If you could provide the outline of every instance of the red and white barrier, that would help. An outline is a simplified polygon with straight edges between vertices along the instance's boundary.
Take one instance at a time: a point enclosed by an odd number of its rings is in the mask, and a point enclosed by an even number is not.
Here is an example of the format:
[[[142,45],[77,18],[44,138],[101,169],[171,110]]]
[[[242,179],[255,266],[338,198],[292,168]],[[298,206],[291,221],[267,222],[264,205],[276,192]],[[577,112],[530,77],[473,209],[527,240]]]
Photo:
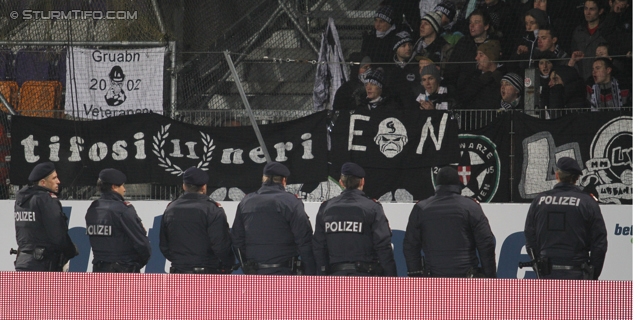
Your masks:
[[[206,275],[59,273],[0,272],[0,319],[422,319],[632,319],[632,281],[588,281],[554,280],[409,278],[286,276]]]

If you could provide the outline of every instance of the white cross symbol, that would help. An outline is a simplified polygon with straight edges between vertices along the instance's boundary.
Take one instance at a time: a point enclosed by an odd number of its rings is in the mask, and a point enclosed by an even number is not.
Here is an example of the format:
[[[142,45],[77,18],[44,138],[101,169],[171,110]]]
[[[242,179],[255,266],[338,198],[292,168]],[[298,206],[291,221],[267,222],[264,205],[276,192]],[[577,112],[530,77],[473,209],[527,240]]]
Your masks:
[[[469,179],[471,175],[470,168],[469,166],[458,166],[458,175],[460,176],[462,183],[466,186],[468,182],[468,177]],[[466,170],[469,169],[469,171]]]

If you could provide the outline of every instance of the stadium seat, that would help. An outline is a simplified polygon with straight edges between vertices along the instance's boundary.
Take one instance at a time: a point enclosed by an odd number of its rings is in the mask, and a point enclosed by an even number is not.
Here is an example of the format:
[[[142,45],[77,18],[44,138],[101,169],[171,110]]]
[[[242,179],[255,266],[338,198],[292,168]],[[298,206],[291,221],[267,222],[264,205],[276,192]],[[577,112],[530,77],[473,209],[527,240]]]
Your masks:
[[[27,116],[46,117],[52,118],[55,117],[55,110],[60,110],[62,87],[61,83],[58,81],[27,81],[20,87],[20,101],[18,105],[17,111],[23,115]]]
[[[18,97],[19,89],[18,84],[14,81],[0,81],[0,92],[11,105],[16,109],[18,102]],[[10,113],[9,112],[4,105],[0,104],[0,110],[6,113]]]

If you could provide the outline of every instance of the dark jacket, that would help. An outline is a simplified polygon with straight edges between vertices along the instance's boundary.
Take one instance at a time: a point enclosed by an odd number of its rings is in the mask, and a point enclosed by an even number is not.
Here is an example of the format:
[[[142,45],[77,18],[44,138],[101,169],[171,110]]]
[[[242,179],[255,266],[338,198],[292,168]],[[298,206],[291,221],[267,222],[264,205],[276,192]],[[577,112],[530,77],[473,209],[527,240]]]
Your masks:
[[[590,262],[595,271],[594,279],[598,278],[602,270],[607,249],[607,233],[605,225],[598,203],[589,195],[574,185],[566,183],[557,183],[553,189],[542,193],[535,198],[532,202],[527,216],[524,230],[526,239],[526,247],[533,250],[536,257],[548,257],[552,265],[580,266],[583,262]]]
[[[460,90],[462,90],[475,70],[477,70],[477,65],[475,59],[477,52],[477,47],[481,44],[477,44],[472,37],[467,35],[461,38],[454,47],[449,58],[449,62],[444,70],[443,76],[450,93],[455,95]],[[489,36],[485,41],[491,40],[495,38]]]
[[[358,105],[362,105],[366,98],[366,91],[363,83],[357,78],[355,79],[351,79],[340,86],[336,92],[333,103],[333,110],[355,110]]]
[[[349,79],[339,87],[335,94],[332,109],[337,111],[342,110],[355,110],[358,105],[362,104],[366,97],[366,92],[364,84],[359,76],[360,62],[364,56],[358,52],[349,57],[349,61],[358,63],[350,66]]]
[[[606,38],[613,30],[613,21],[607,21],[607,23],[601,21],[593,35],[590,34],[588,30],[587,23],[585,22],[576,27],[573,34],[571,47],[573,51],[580,51],[584,52],[584,58],[576,63],[576,67],[584,80],[585,80],[592,76],[592,66],[595,59],[596,48],[597,48],[599,44],[607,42]]]
[[[365,114],[367,113],[376,112],[376,110],[401,110],[401,107],[397,101],[391,97],[386,96],[382,96],[381,99],[375,102],[371,102],[369,99],[365,99],[365,101],[359,106],[355,109]]]
[[[379,262],[382,267],[384,276],[396,276],[397,272],[391,242],[391,232],[387,218],[380,203],[366,197],[363,191],[356,189],[346,189],[338,196],[322,203],[316,218],[316,225],[313,240],[314,253],[320,272],[328,272],[331,265],[338,263],[357,262]]]
[[[405,64],[398,62],[397,63],[385,66],[385,73],[387,80],[384,89],[391,99],[394,99],[400,109],[415,109],[417,103],[415,100],[422,88],[419,70],[417,63]]]
[[[234,247],[239,248],[244,258],[263,264],[279,264],[288,261],[293,257],[300,256],[304,265],[304,273],[308,275],[315,275],[316,267],[312,247],[312,229],[302,201],[292,194],[285,191],[281,184],[263,183],[262,187],[256,192],[246,195],[238,206],[231,234]]]
[[[167,206],[162,218],[162,223],[160,227],[160,250],[176,269],[187,271],[196,267],[202,267],[228,271],[236,261],[231,247],[231,238],[226,214],[220,204],[210,199],[207,195],[195,193],[185,193]]]
[[[424,43],[423,38],[421,38],[416,42],[414,46],[414,50],[415,56],[423,56],[427,57],[431,60],[436,63],[448,60],[452,47],[445,39],[438,35],[435,40],[427,46]]]
[[[362,41],[361,51],[365,56],[369,56],[373,63],[388,62],[392,62],[395,53],[393,49],[396,40],[394,35],[400,30],[397,28],[388,33],[382,38],[377,37],[375,29],[371,29],[363,34]]]
[[[517,39],[516,43],[512,51],[513,52],[511,60],[519,61],[518,64],[519,67],[518,72],[522,74],[521,70],[528,68],[537,68],[537,65],[534,64],[534,56],[537,50],[537,36],[532,32],[526,31],[521,37]],[[528,51],[525,53],[517,54],[517,48],[521,45],[527,47]]]
[[[482,2],[478,5],[478,9],[485,9],[491,17],[491,25],[494,29],[495,36],[500,42],[503,49],[503,57],[509,57],[512,53],[510,44],[514,43],[514,39],[517,35],[513,32],[517,30],[514,26],[519,23],[513,18],[518,18],[514,14],[513,10],[511,6],[511,2],[498,1],[493,5],[489,6],[483,1],[479,1]]]
[[[557,66],[552,69],[562,80],[563,85],[555,85],[549,89],[549,108],[553,109],[574,108],[586,108],[590,106],[587,100],[587,90],[585,82],[575,68],[567,66]]]
[[[504,72],[499,68],[492,72],[488,71],[483,73],[477,69],[469,79],[466,85],[458,91],[459,104],[460,108],[467,109],[496,109],[496,106],[500,105],[501,97],[500,90],[501,82]]]
[[[142,267],[147,264],[151,254],[151,247],[144,228],[135,208],[120,195],[114,192],[102,193],[100,199],[93,201],[87,211],[85,218],[88,234],[94,257],[93,263],[102,262],[117,262],[121,265]]]
[[[32,252],[36,247],[45,249],[45,259],[57,259],[53,255],[62,255],[69,260],[77,254],[76,249],[68,234],[68,220],[63,211],[57,195],[49,190],[39,186],[27,186],[18,191],[14,207],[15,217],[16,240],[20,251]],[[17,270],[50,271],[54,270],[32,269],[30,267],[38,268],[33,263],[31,253],[19,254],[15,267]],[[58,266],[60,272],[62,266]]]
[[[434,277],[465,277],[470,268],[478,268],[478,256],[480,260],[482,273],[487,277],[496,278],[495,241],[488,221],[480,205],[470,198],[461,196],[461,186],[445,185],[437,186],[435,195],[416,204],[410,214],[403,244],[403,249],[409,273],[422,270],[421,257],[420,251],[424,252],[425,266]]]

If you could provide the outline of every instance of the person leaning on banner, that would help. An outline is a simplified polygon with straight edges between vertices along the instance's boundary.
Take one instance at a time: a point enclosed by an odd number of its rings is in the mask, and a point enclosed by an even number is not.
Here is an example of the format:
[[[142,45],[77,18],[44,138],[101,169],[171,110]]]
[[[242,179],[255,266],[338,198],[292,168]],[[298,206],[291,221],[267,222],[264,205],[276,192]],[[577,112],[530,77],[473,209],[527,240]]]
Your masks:
[[[65,264],[72,258],[78,255],[77,249],[68,234],[68,219],[63,212],[61,204],[57,196],[60,182],[54,164],[50,162],[46,162],[35,165],[28,178],[30,185],[23,188],[16,193],[15,214],[16,241],[19,246],[15,263],[15,271],[62,271]]]
[[[593,196],[583,191],[575,184],[582,172],[576,160],[568,157],[558,159],[555,177],[558,182],[553,189],[539,194],[532,202],[528,212],[524,228],[527,252],[537,263],[538,277],[546,279],[590,279],[597,280],[602,270],[607,249],[607,233],[604,221],[598,204]]]
[[[151,246],[144,227],[132,204],[124,200],[126,176],[120,170],[108,168],[101,171],[97,183],[97,187],[101,193],[101,197],[90,205],[85,216],[87,231],[93,253],[93,272],[111,272],[122,273],[127,272],[138,273],[147,263],[151,255]]]
[[[285,275],[298,274],[313,275],[317,272],[312,247],[312,229],[302,201],[284,189],[290,172],[288,168],[282,164],[275,162],[269,162],[264,167],[262,179],[262,187],[256,192],[246,195],[238,205],[231,233],[234,247],[240,251],[239,258],[244,274],[270,274]]]
[[[230,273],[235,262],[226,214],[220,204],[210,199],[207,194],[208,173],[198,168],[192,167],[184,171],[183,180],[183,189],[185,193],[168,205],[163,215],[160,230],[160,249],[163,254],[172,264],[170,273],[226,274]]]
[[[475,200],[461,195],[461,186],[457,170],[451,167],[443,167],[437,175],[435,195],[416,204],[410,214],[403,243],[403,249],[408,271],[408,277],[443,277],[496,278],[495,241],[488,220],[479,203]],[[478,256],[482,266],[478,266]],[[421,250],[425,256],[421,258]]]
[[[378,201],[366,197],[363,191],[365,173],[364,169],[355,163],[346,162],[341,169],[340,185],[345,188],[340,195],[322,203],[316,218],[316,225],[313,240],[313,247],[320,274],[351,276],[398,276],[391,243],[391,232],[387,218],[384,213],[382,206]]]

